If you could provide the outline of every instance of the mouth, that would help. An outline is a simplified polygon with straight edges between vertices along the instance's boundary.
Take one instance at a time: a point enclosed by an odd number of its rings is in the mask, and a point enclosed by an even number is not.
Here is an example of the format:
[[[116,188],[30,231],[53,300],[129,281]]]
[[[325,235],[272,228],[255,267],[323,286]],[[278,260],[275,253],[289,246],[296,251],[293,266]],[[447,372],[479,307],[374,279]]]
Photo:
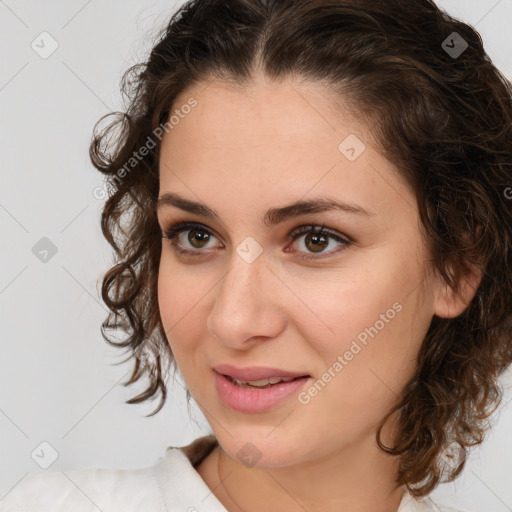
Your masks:
[[[225,406],[242,413],[263,413],[279,406],[284,405],[305,387],[312,380],[310,374],[286,376],[273,376],[251,380],[239,378],[229,374],[220,373],[213,370],[214,380],[217,395]],[[264,369],[267,374],[275,370]]]
[[[236,379],[228,375],[223,375],[224,377],[238,387],[242,389],[267,389],[272,387],[280,383],[287,383],[301,379],[308,378],[310,377],[310,375],[306,375],[298,377],[281,377],[283,378],[275,377],[271,378],[248,381],[244,380]]]
[[[258,386],[268,384],[259,382],[268,379],[270,384],[274,384],[278,382],[276,379],[287,382],[297,378],[310,377],[310,375],[305,372],[299,371],[293,371],[276,368],[259,366],[239,367],[227,364],[222,364],[212,367],[213,371],[237,381],[252,384]]]

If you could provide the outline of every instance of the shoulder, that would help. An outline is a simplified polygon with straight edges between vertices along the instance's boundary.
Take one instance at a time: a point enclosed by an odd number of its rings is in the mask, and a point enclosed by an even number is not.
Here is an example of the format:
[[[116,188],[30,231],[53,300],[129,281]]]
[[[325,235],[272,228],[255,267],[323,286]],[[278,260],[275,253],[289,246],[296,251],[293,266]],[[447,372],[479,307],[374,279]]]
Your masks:
[[[464,510],[460,509],[457,508],[457,509],[450,507],[439,505],[435,505],[435,508],[432,510],[435,512],[465,512]]]
[[[186,446],[181,447],[169,446],[164,455],[157,460],[153,466],[132,470],[110,469],[80,469],[49,472],[26,476],[9,490],[0,490],[0,512],[96,512],[100,511],[121,512],[168,512],[172,510],[189,510],[191,504],[196,503],[198,510],[205,506],[204,495],[208,496],[208,505],[213,510],[224,510],[194,468],[213,449],[217,442],[213,435],[209,435],[198,439]]]
[[[429,497],[426,501],[428,504],[428,511],[435,512],[465,512],[464,510],[457,508],[457,509],[443,505],[440,504],[434,501],[430,498]]]
[[[98,469],[83,469],[67,471],[57,471],[26,476],[11,489],[0,492],[0,512],[62,512],[66,511],[81,512],[89,512],[101,510],[122,510],[127,512],[133,510],[165,510],[157,485],[153,476],[152,467],[134,470]]]
[[[399,512],[465,512],[464,510],[452,508],[438,503],[432,496],[427,496],[420,499],[416,499],[405,489],[398,511]]]

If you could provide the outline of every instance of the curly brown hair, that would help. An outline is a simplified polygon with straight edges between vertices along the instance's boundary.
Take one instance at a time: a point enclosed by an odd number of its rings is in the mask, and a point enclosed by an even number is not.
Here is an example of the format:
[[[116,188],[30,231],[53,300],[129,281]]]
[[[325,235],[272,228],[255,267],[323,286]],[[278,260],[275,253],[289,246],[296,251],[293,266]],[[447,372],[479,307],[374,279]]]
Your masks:
[[[434,316],[418,355],[416,373],[404,389],[400,402],[382,419],[377,434],[377,443],[384,452],[401,457],[396,484],[405,484],[412,495],[419,498],[431,492],[446,474],[441,461],[448,445],[460,446],[464,455],[467,447],[482,443],[488,419],[502,401],[503,391],[498,379],[512,361],[512,87],[485,52],[480,35],[471,26],[448,15],[428,0],[192,0],[183,5],[171,18],[146,61],[133,66],[124,73],[120,88],[129,101],[126,112],[107,114],[96,123],[90,149],[92,164],[105,175],[110,194],[104,205],[101,222],[103,234],[114,249],[116,263],[103,277],[102,297],[111,312],[101,327],[106,342],[119,347],[127,347],[135,364],[128,386],[143,376],[150,378],[147,389],[126,403],[140,403],[161,392],[160,410],[166,399],[166,381],[173,358],[160,317],[156,291],[162,239],[156,215],[159,186],[158,168],[161,133],[169,130],[174,99],[192,85],[215,78],[229,79],[244,86],[259,70],[274,80],[292,74],[325,84],[334,98],[344,97],[377,138],[383,155],[393,162],[416,197],[424,236],[435,267],[451,288],[457,292],[469,266],[476,264],[483,274],[475,296],[462,314],[453,319]],[[401,411],[396,446],[386,447],[380,441],[381,428],[389,417],[397,410]],[[113,328],[129,335],[122,341],[116,341],[106,333]],[[452,481],[464,467],[464,457],[444,481]],[[138,356],[143,348],[155,357],[144,364]],[[107,127],[99,128],[101,121],[112,115],[116,117]]]

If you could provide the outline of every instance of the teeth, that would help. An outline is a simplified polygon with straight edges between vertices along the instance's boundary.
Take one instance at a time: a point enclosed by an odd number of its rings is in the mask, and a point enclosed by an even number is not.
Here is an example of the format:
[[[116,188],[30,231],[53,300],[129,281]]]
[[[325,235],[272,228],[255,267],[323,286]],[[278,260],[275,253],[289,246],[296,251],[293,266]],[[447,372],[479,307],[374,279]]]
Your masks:
[[[249,387],[247,386],[266,388],[264,387],[269,387],[280,382],[289,382],[295,379],[294,377],[289,377],[287,378],[272,378],[250,381],[244,381],[236,379],[232,379],[237,386],[244,387]]]

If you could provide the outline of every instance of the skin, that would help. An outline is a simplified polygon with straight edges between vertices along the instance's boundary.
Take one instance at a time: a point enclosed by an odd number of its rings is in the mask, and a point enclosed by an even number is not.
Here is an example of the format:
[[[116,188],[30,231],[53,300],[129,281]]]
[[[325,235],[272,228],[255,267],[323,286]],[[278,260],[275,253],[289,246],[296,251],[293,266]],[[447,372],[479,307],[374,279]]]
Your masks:
[[[290,80],[274,83],[258,74],[250,85],[238,88],[223,80],[197,84],[177,98],[173,108],[178,108],[193,96],[199,104],[163,137],[160,165],[160,195],[171,191],[191,200],[204,203],[219,212],[220,222],[165,205],[158,209],[158,223],[164,232],[175,221],[195,221],[211,233],[209,241],[191,243],[186,230],[176,239],[186,248],[205,255],[198,257],[178,255],[169,239],[163,239],[157,295],[163,324],[183,379],[208,421],[220,445],[195,469],[228,511],[309,511],[396,512],[405,488],[394,483],[399,462],[378,449],[374,435],[380,419],[396,401],[415,370],[417,354],[434,314],[450,318],[461,313],[473,296],[478,276],[471,278],[456,297],[429,266],[428,251],[421,236],[415,199],[393,164],[379,154],[367,128],[317,83]],[[397,301],[402,308],[337,374],[308,404],[301,404],[295,395],[264,413],[243,413],[231,409],[219,399],[210,367],[219,364],[270,366],[311,375],[315,382],[347,351],[358,334],[376,323]],[[267,209],[324,195],[355,204],[375,213],[367,216],[334,210],[304,215],[269,228],[260,221]],[[354,240],[348,247],[329,237],[317,253],[306,232],[293,241],[286,238],[298,225],[322,226]],[[355,134],[367,148],[355,161],[349,161],[337,147],[349,134]],[[249,264],[235,250],[248,235],[256,240],[264,252]],[[246,466],[237,459],[237,452],[249,441],[261,452],[255,466]],[[396,432],[394,417],[384,429],[382,439],[389,446]],[[302,256],[325,256],[311,261]]]

